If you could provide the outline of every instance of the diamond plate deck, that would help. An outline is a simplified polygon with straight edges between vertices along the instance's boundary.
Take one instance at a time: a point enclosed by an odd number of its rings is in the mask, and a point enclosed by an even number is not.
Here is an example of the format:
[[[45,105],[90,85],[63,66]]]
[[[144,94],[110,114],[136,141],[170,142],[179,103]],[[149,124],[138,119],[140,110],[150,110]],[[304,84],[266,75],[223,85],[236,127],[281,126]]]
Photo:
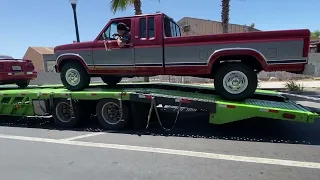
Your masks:
[[[267,101],[265,100],[255,100],[249,99],[245,101],[246,104],[251,105],[264,107],[273,108],[285,109],[294,110],[303,111],[307,111],[307,110],[299,106],[292,103],[284,102]]]

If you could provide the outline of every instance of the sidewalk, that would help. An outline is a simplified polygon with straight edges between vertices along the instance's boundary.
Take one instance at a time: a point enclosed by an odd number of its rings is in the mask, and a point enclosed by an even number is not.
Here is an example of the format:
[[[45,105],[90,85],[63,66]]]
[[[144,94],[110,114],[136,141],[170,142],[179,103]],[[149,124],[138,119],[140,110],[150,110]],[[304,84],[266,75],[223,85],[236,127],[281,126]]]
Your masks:
[[[285,89],[285,84],[288,82],[284,81],[276,81],[272,82],[262,81],[260,83],[259,81],[260,87],[258,88],[263,89]],[[312,80],[314,81],[296,81],[297,84],[301,84],[304,88],[320,88],[320,81],[316,81]]]
[[[288,82],[286,81],[260,81],[259,84],[259,89],[264,89],[269,90],[267,89],[274,90],[282,90],[286,89],[285,84]],[[304,88],[308,88],[309,89],[314,88],[319,89],[319,93],[320,91],[320,80],[312,80],[308,81],[296,81],[297,84],[301,84]],[[202,83],[201,85],[210,86],[214,84],[206,83]]]

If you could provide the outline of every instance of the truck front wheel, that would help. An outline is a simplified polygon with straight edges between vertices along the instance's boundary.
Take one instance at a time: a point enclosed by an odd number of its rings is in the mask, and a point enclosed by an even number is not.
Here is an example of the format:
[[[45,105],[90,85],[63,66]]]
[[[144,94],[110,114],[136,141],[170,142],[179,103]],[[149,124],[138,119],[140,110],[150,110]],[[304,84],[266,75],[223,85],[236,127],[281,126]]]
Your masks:
[[[90,77],[87,73],[85,69],[78,63],[73,62],[69,62],[65,64],[64,64],[61,69],[61,73],[60,77],[63,84],[68,90],[73,91],[78,91],[83,90],[89,86],[90,82]]]
[[[242,101],[246,99],[251,97],[254,93],[257,87],[258,82],[257,75],[252,68],[245,64],[239,63],[226,63],[221,66],[221,68],[214,74],[216,74],[214,78],[214,84],[216,92],[223,98],[227,100],[236,101]]]

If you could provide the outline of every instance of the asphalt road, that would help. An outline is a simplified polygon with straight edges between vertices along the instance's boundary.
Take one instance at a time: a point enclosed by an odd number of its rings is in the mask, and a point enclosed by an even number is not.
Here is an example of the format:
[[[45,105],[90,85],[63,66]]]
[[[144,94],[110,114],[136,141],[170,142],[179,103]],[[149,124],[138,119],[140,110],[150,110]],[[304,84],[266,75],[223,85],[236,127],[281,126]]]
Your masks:
[[[168,179],[177,180],[198,179],[253,180],[262,179],[271,180],[282,179],[299,180],[303,179],[320,180],[320,124],[295,124],[284,122],[262,122],[262,121],[239,123],[226,126],[208,126],[200,121],[195,124],[188,126],[188,118],[173,131],[169,133],[164,133],[154,126],[148,132],[144,131],[102,132],[99,126],[93,123],[73,130],[62,130],[54,129],[48,119],[23,118],[9,119],[1,116],[0,137],[0,169],[1,179],[20,180],[75,179],[79,180],[102,179],[140,180],[145,179]],[[189,118],[194,121],[194,117]]]

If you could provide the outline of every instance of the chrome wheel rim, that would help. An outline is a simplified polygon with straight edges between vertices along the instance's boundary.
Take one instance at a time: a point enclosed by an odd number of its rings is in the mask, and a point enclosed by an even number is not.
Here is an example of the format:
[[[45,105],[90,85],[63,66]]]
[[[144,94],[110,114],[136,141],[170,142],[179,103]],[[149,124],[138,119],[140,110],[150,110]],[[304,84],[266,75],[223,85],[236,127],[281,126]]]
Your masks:
[[[248,86],[248,79],[247,77],[243,72],[239,71],[231,71],[224,76],[223,81],[223,86],[226,91],[232,94],[238,94],[243,92]]]
[[[68,83],[69,84],[73,86],[75,86],[79,84],[80,82],[80,74],[76,69],[70,68],[72,69],[68,69],[66,73],[66,80]]]

